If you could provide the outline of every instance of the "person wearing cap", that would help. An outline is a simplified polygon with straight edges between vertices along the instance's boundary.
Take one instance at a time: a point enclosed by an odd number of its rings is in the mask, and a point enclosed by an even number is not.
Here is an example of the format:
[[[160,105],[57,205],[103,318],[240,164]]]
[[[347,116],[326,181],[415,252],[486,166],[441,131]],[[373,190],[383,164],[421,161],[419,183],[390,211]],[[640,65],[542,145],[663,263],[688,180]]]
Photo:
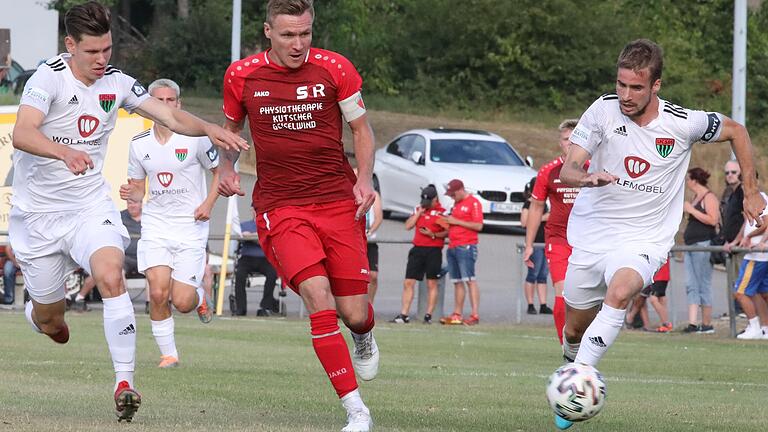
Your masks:
[[[482,230],[483,224],[483,216],[481,204],[474,196],[466,191],[463,182],[458,179],[453,179],[448,184],[445,194],[453,199],[455,203],[450,216],[446,216],[440,219],[441,223],[448,226],[449,245],[447,255],[448,269],[455,286],[455,307],[452,315],[440,319],[442,324],[455,324],[475,325],[479,323],[478,311],[480,294],[475,274],[475,265],[477,257],[478,232]],[[469,295],[471,307],[471,314],[469,318],[462,319],[465,291],[465,283],[469,289]]]
[[[410,322],[409,311],[414,295],[414,287],[417,281],[421,281],[426,273],[428,294],[427,311],[424,317],[424,324],[431,324],[432,316],[437,300],[438,292],[438,286],[437,281],[440,275],[442,264],[442,249],[449,231],[438,223],[446,210],[439,203],[437,190],[434,185],[429,185],[421,191],[421,202],[406,221],[405,226],[406,230],[416,228],[413,239],[413,246],[409,252],[403,289],[401,312],[390,322],[404,324]]]

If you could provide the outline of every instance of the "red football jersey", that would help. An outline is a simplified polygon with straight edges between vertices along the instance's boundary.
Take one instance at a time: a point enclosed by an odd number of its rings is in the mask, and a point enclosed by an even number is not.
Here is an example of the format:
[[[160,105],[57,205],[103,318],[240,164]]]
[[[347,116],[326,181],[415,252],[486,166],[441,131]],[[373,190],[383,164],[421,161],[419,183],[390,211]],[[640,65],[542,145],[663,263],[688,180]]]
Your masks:
[[[434,239],[419,232],[420,228],[425,227],[435,234],[446,230],[437,222],[440,216],[444,215],[445,209],[438,204],[434,207],[424,211],[416,222],[413,240],[413,246],[436,247],[442,247],[445,242],[444,238],[437,237]]]
[[[232,63],[225,74],[223,86],[224,113],[228,119],[238,123],[247,116],[257,159],[257,180],[253,193],[253,202],[260,213],[278,207],[322,203],[354,198],[352,191],[356,178],[343,151],[342,136],[342,115],[338,103],[361,90],[362,80],[352,63],[337,53],[311,47],[303,65],[295,70],[276,65],[269,57],[269,50]]]
[[[462,200],[455,203],[452,209],[451,214],[454,218],[465,221],[474,222],[483,222],[482,204],[472,195],[468,195]],[[472,245],[478,243],[478,232],[458,225],[450,225],[449,232],[449,248],[465,245]]]
[[[567,224],[572,207],[580,188],[562,184],[559,178],[561,169],[564,161],[560,156],[540,168],[532,194],[533,199],[544,202],[548,199],[551,207],[550,214],[545,227],[545,242],[551,244],[568,244],[567,237]],[[588,167],[588,162],[584,167]]]

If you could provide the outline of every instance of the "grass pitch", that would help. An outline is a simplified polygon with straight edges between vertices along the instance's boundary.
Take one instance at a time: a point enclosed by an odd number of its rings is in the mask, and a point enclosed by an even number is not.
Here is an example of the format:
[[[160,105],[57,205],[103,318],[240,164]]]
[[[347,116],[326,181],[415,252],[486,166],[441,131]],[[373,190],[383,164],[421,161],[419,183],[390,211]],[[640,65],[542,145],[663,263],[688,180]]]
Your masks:
[[[311,348],[307,321],[276,319],[220,319],[202,326],[194,316],[176,316],[177,338],[182,366],[165,371],[155,368],[159,358],[146,315],[138,314],[137,388],[143,395],[143,404],[132,424],[117,424],[111,395],[113,376],[99,310],[82,315],[68,314],[72,340],[60,347],[43,336],[32,333],[20,312],[0,314],[3,337],[0,353],[0,431],[338,431],[345,425],[345,415]],[[414,324],[401,326],[379,323],[375,333],[383,356],[378,379],[360,384],[378,431],[545,431],[554,429],[544,394],[546,377],[560,365],[559,350],[550,327],[483,325],[472,328]],[[768,382],[766,375],[768,342],[744,342],[702,335],[662,335],[624,332],[599,367],[607,379],[608,397],[604,411],[591,421],[573,426],[573,431],[765,431],[765,405]]]

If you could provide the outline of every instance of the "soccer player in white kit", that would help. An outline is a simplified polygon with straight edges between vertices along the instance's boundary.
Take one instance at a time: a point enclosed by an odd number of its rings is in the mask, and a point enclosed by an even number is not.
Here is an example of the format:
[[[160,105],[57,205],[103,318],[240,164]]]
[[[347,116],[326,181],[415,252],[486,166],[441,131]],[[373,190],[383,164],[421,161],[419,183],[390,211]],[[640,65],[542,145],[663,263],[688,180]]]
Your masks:
[[[116,375],[114,397],[119,420],[131,421],[142,400],[133,383],[135,356],[136,325],[133,306],[125,289],[122,273],[123,249],[128,243],[128,234],[110,197],[110,188],[101,173],[109,136],[114,128],[120,106],[183,133],[194,136],[208,135],[212,141],[223,148],[247,148],[246,142],[232,133],[150,98],[141,83],[108,64],[112,46],[109,10],[97,2],[89,2],[71,8],[65,15],[67,53],[58,55],[40,66],[27,83],[21,99],[13,134],[14,158],[14,191],[9,227],[10,241],[18,259],[31,300],[26,304],[25,315],[35,331],[45,334],[58,343],[69,341],[69,329],[64,319],[65,303],[65,280],[72,271],[81,266],[94,277],[104,300],[104,330]]]
[[[128,183],[121,186],[120,193],[122,199],[138,202],[143,199],[148,182],[149,199],[143,209],[141,238],[138,242],[137,251],[138,271],[146,275],[149,286],[151,329],[161,353],[160,368],[175,367],[180,363],[174,336],[174,322],[168,300],[172,299],[175,308],[184,314],[196,308],[201,321],[206,324],[212,320],[212,308],[202,287],[206,261],[210,213],[218,196],[218,152],[207,137],[191,137],[179,135],[158,123],[152,128],[135,136],[131,143],[129,152]],[[151,96],[176,109],[181,107],[179,85],[168,79],[159,79],[150,84],[148,89]],[[212,170],[213,176],[210,191],[206,194],[205,170]]]
[[[746,128],[721,114],[686,109],[660,99],[657,95],[660,88],[663,63],[661,48],[651,41],[642,39],[628,43],[620,54],[617,65],[616,94],[600,96],[585,112],[570,137],[572,143],[559,178],[565,183],[582,188],[576,199],[568,224],[568,241],[573,247],[565,279],[564,296],[567,305],[563,347],[566,360],[595,366],[615,340],[623,324],[628,303],[644,286],[651,284],[653,275],[663,263],[673,243],[682,215],[685,176],[694,142],[729,141],[742,169],[745,195],[744,208],[747,219],[757,221],[766,204],[758,190],[754,166],[754,153]],[[556,425],[561,428],[569,428],[570,422],[556,416]],[[591,162],[588,172],[582,168],[589,158]]]

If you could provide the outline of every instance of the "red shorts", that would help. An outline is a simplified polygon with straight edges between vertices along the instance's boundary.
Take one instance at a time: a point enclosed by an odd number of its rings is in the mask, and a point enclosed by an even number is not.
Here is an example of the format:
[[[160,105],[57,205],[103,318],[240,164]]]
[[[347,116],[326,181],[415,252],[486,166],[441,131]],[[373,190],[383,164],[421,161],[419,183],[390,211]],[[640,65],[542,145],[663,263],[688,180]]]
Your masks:
[[[545,254],[549,268],[550,273],[553,283],[556,283],[564,280],[565,278],[568,262],[572,249],[568,244],[555,244],[547,243],[545,249]]]
[[[289,286],[298,293],[299,284],[310,277],[323,276],[329,279],[333,296],[345,296],[366,294],[369,277],[369,271],[366,248],[365,219],[354,220],[357,207],[354,201],[345,200],[328,203],[280,207],[264,213],[258,213],[256,222],[259,240],[267,258],[284,280],[289,281]]]

